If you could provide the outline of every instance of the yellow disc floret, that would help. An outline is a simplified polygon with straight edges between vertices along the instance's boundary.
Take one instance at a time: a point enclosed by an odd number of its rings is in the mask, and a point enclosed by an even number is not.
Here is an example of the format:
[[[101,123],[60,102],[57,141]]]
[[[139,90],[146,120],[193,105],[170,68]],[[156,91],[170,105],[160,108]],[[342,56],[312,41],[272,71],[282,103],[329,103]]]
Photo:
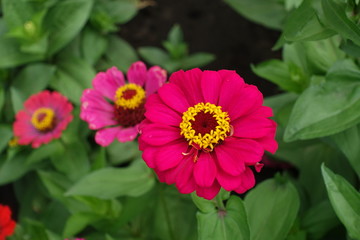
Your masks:
[[[180,124],[181,133],[188,141],[190,146],[195,144],[201,148],[207,150],[212,151],[216,144],[225,139],[229,134],[231,130],[230,119],[228,113],[221,110],[221,106],[217,106],[213,104],[209,103],[204,103],[202,102],[197,104],[192,107],[189,107],[187,111],[183,113],[182,120]]]
[[[143,102],[145,98],[146,94],[144,90],[141,86],[138,85],[133,83],[130,83],[125,85],[118,88],[115,94],[115,104],[120,107],[122,107],[125,109],[134,109],[140,106]]]
[[[35,111],[32,115],[31,122],[33,126],[37,129],[41,131],[46,131],[51,129],[54,127],[55,117],[55,113],[53,109],[43,107],[45,108],[40,108]]]

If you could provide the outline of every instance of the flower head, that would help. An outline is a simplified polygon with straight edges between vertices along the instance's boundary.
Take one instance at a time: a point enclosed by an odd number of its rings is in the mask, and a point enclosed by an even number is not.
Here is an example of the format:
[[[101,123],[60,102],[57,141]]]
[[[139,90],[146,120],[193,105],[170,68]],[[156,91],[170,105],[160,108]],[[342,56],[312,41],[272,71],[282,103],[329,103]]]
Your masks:
[[[89,123],[89,128],[97,131],[95,137],[95,141],[102,146],[107,146],[116,138],[119,142],[124,142],[134,140],[138,133],[138,125],[144,118],[144,114],[145,110],[144,105],[148,96],[156,91],[159,87],[163,85],[166,80],[166,71],[157,66],[153,66],[148,70],[143,62],[138,61],[132,64],[127,74],[127,78],[128,82],[126,83],[122,72],[115,67],[109,69],[105,72],[101,72],[97,74],[92,83],[94,89],[86,89],[83,93],[81,100],[81,111],[80,118]]]
[[[46,90],[34,95],[25,101],[24,105],[24,109],[19,111],[16,116],[16,120],[13,125],[14,134],[18,140],[18,144],[23,145],[32,144],[32,148],[36,148],[43,144],[49,143],[53,139],[59,138],[63,130],[65,130],[72,118],[71,112],[73,108],[70,102],[58,92],[50,92]]]
[[[233,71],[224,70],[218,71],[202,71],[198,69],[187,71],[178,71],[170,76],[170,81],[159,89],[157,94],[150,96],[146,104],[145,118],[140,128],[139,148],[143,151],[143,158],[149,167],[154,169],[158,176],[160,181],[170,184],[175,184],[181,193],[189,193],[196,191],[198,195],[207,199],[213,199],[222,187],[228,191],[243,193],[255,185],[254,174],[250,167],[260,172],[262,166],[260,162],[265,150],[274,153],[278,147],[275,139],[276,123],[270,119],[273,111],[268,107],[263,106],[263,97],[261,93],[255,86],[244,83],[243,79]]]
[[[9,207],[8,206],[0,205],[0,240],[5,240],[7,236],[11,236],[13,234],[16,224],[11,218],[11,211]]]

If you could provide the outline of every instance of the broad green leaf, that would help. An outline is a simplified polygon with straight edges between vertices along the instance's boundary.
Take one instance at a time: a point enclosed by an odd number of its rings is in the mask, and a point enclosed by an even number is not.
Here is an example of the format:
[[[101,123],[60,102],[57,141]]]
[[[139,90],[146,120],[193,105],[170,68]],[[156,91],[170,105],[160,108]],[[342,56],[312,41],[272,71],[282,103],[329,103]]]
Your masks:
[[[331,136],[331,138],[335,143],[348,159],[351,165],[356,172],[359,177],[360,177],[360,148],[358,147],[360,144],[360,126],[359,124],[357,125],[352,127],[344,131],[337,134]]]
[[[312,7],[310,1],[304,0],[300,7],[293,12],[289,16],[285,23],[284,30],[283,35],[284,33],[284,38],[288,41],[301,41],[318,40],[327,38],[335,34],[335,32],[331,30],[326,28],[320,23],[315,11]]]
[[[351,40],[358,45],[360,45],[360,31],[359,27],[346,16],[345,7],[344,3],[341,5],[337,3],[333,0],[323,0],[321,1],[326,23],[328,27],[334,30],[340,34],[342,36],[347,39]]]
[[[215,60],[215,55],[209,53],[205,53],[199,52],[197,53],[191,54],[191,55],[182,59],[182,62],[181,66],[184,70],[186,69],[190,69],[196,67],[201,67],[210,63],[211,62]]]
[[[93,4],[94,0],[63,0],[57,2],[57,4],[50,8],[45,17],[44,20],[45,29],[49,31],[49,43],[48,54],[51,55],[57,52],[72,40],[81,30],[85,24],[90,14]]]
[[[273,0],[259,0],[255,1],[251,0],[225,0],[225,2],[235,9],[237,12],[250,20],[263,25],[267,27],[277,29],[281,29],[283,21],[286,15],[285,7],[279,1]]]
[[[356,82],[359,81],[360,77],[360,70],[358,65],[354,63],[354,61],[350,59],[345,59],[339,61],[335,64],[329,69],[328,70],[326,76],[326,80],[331,81],[335,81],[339,79],[345,79],[348,81],[352,81]]]
[[[230,196],[230,192],[227,191],[222,188],[221,187],[220,191],[216,197],[216,198],[210,201],[198,196],[197,195],[194,191],[191,195],[191,196],[194,203],[198,208],[201,212],[205,213],[212,212],[216,210],[216,207],[221,207],[217,205],[221,205],[216,201],[223,201],[228,200]]]
[[[137,7],[136,1],[130,0],[119,0],[117,1],[108,1],[104,2],[104,6],[108,13],[115,23],[125,23],[135,16],[137,12],[138,8]]]
[[[340,49],[344,51],[347,55],[358,58],[360,57],[360,46],[356,44],[355,44],[350,40],[346,40],[340,45]]]
[[[302,220],[302,224],[303,228],[308,234],[312,239],[322,239],[325,234],[331,229],[338,225],[339,225],[339,221],[335,214],[329,201],[326,200],[310,208],[305,212]]]
[[[117,165],[134,159],[138,157],[141,157],[141,153],[138,148],[138,144],[136,142],[132,141],[127,142],[123,143],[116,141],[112,142],[107,148],[106,146],[106,151],[108,155],[109,161],[110,161],[112,165]]]
[[[91,65],[94,65],[100,58],[105,52],[108,44],[107,40],[104,36],[89,28],[88,28],[84,30],[82,37],[81,49],[82,55],[87,63]]]
[[[131,166],[126,168],[106,168],[95,171],[85,176],[72,186],[66,194],[68,196],[77,195],[98,197],[102,199],[109,199],[121,196],[139,196],[150,190],[153,186],[155,180],[151,174],[151,170],[147,168],[142,160],[134,161]]]
[[[91,83],[96,73],[93,67],[89,63],[84,60],[75,58],[71,58],[64,62],[60,62],[57,67],[63,72],[69,76],[76,81],[76,83],[84,89],[87,88],[91,88],[92,84]]]
[[[88,225],[97,220],[101,219],[101,216],[98,215],[93,213],[83,212],[79,212],[70,216],[66,223],[63,235],[66,237],[70,237],[75,236],[81,231]]]
[[[0,167],[0,185],[2,185],[13,181],[21,177],[33,168],[35,167],[33,166],[29,166],[25,164],[26,160],[27,153],[24,151],[16,154],[12,157],[8,157],[5,161]]]
[[[38,148],[33,150],[26,160],[26,164],[29,165],[39,162],[47,158],[48,158],[54,154],[59,154],[63,153],[65,149],[64,148],[58,141],[53,141],[49,143],[41,146]]]
[[[279,60],[269,60],[265,62],[259,64],[255,66],[253,65],[251,66],[252,70],[255,74],[272,82],[276,84],[281,88],[287,91],[298,93],[302,92],[302,91],[307,85],[307,80],[302,72],[300,68],[293,64],[291,65],[286,63]]]
[[[226,209],[221,209],[217,210],[215,209],[211,212],[204,212],[206,213],[198,212],[197,214],[198,224],[198,228],[199,240],[216,240],[220,239],[225,240],[250,240],[250,234],[246,212],[242,201],[239,197],[231,196],[226,205]]]
[[[50,86],[56,90],[56,91],[60,92],[71,101],[78,105],[80,105],[80,99],[84,88],[81,83],[80,83],[74,78],[67,73],[62,70],[58,69],[50,83]]]
[[[165,63],[169,61],[170,59],[169,55],[163,50],[161,48],[153,47],[142,47],[138,49],[138,51],[141,57],[143,58],[149,63],[153,65],[159,65],[163,67]]]
[[[119,37],[111,36],[110,38],[109,36],[109,41],[108,48],[105,54],[105,57],[107,61],[108,65],[107,67],[115,66],[119,68],[121,70],[125,72],[127,72],[128,69],[132,63],[138,60],[138,58],[135,51],[131,45]]]
[[[251,240],[277,240],[285,238],[295,221],[300,205],[299,197],[296,189],[290,181],[284,180],[287,182],[279,182],[279,180],[269,179],[259,184],[247,194],[244,201],[249,223],[251,235]]]
[[[8,146],[8,142],[9,142],[13,135],[12,128],[12,126],[3,124],[1,124],[0,127],[1,136],[0,141],[0,153]]]
[[[350,81],[339,78],[338,81],[329,81],[319,85],[311,86],[303,92],[297,100],[292,111],[284,136],[285,141],[293,141],[299,139],[309,139],[331,135],[342,131],[352,126],[360,121],[360,113],[358,110],[360,106],[360,82]]]
[[[323,164],[322,167],[322,172],[324,180],[328,193],[330,201],[336,213],[340,220],[345,226],[351,238],[360,239],[360,193],[343,178],[342,176],[335,174]]]
[[[35,12],[35,4],[27,0],[3,0],[1,1],[2,7],[2,13],[4,14],[4,18],[7,24],[10,28],[15,28],[21,26],[27,21],[32,18],[32,17]]]

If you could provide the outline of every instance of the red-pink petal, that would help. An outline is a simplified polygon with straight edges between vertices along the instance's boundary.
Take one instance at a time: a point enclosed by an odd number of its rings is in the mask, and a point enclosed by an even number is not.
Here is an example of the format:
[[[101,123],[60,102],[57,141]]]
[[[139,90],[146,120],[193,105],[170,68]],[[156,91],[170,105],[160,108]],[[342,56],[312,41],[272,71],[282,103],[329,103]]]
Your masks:
[[[255,117],[250,116],[248,117],[243,117],[237,119],[237,120],[230,122],[233,127],[233,136],[234,136],[242,138],[260,138],[268,135],[272,133],[276,128],[276,124],[273,120],[265,118]]]
[[[219,95],[220,91],[219,91],[222,84],[222,80],[219,74],[215,71],[204,71],[201,77],[201,84],[204,101],[207,102],[214,104],[218,104]]]
[[[217,181],[214,181],[213,185],[210,187],[204,187],[196,186],[196,194],[199,196],[204,198],[208,200],[212,200],[218,193],[219,192],[221,187]]]
[[[137,126],[133,126],[135,127],[122,128],[122,129],[118,131],[117,138],[119,142],[125,142],[134,140],[138,134],[138,131]]]
[[[121,127],[113,127],[111,128],[105,128],[97,131],[95,137],[95,139],[96,143],[104,147],[105,147],[111,144],[114,140],[118,133],[121,129]]]
[[[202,71],[200,69],[196,68],[196,69],[189,70],[185,72],[181,70],[172,74],[169,81],[170,83],[174,83],[181,88],[187,99],[189,104],[192,106],[196,104],[204,101],[204,99],[202,95],[201,86],[201,82],[200,80],[202,75]]]
[[[186,99],[186,98],[184,94],[180,88],[175,84],[171,83],[168,83],[164,85],[158,90],[158,93],[161,99],[166,105],[175,110],[181,113],[185,112],[190,106]]]
[[[141,130],[142,131],[141,140],[152,146],[161,146],[181,138],[180,132],[179,128],[158,124],[149,124],[142,127]]]
[[[123,73],[116,68],[117,67],[112,67],[105,72],[101,72],[96,75],[92,83],[93,87],[98,91],[104,96],[111,100],[114,100],[114,97],[117,89],[125,84]]]
[[[157,66],[154,66],[150,68],[147,74],[147,80],[145,84],[145,87],[147,96],[149,96],[154,93],[165,83],[167,76],[167,74],[165,70]]]
[[[146,65],[142,62],[141,61],[137,61],[131,65],[127,73],[127,78],[130,83],[134,83],[141,86],[144,86],[144,84],[147,78],[147,70]]]
[[[238,188],[241,184],[241,179],[238,174],[238,176],[233,176],[223,171],[219,170],[216,178],[221,186],[226,190],[229,191],[233,191],[233,190]]]
[[[168,107],[167,105],[163,103],[163,102],[157,94],[152,94],[148,99],[145,106],[147,110],[145,113],[146,118],[152,122],[157,123],[159,123],[178,127],[180,124],[182,120],[181,115],[177,112]]]
[[[215,163],[213,158],[210,153],[201,153],[194,167],[194,177],[196,184],[200,186],[201,187],[211,187],[214,182],[217,172]]]
[[[249,167],[246,167],[246,170],[240,175],[241,181],[241,186],[234,190],[238,193],[241,194],[250,189],[254,187],[255,185],[255,179],[254,175],[252,171]]]
[[[183,153],[187,151],[188,145],[185,141],[180,140],[167,145],[163,147],[158,149],[158,150],[155,154],[155,158],[157,169],[161,170],[159,171],[164,171],[172,168],[178,165],[180,162],[184,157]]]
[[[243,160],[242,160],[238,150],[232,148],[232,145],[230,145],[226,144],[228,140],[225,140],[223,144],[216,146],[215,151],[219,167],[225,171],[227,173],[234,176],[238,175],[245,170],[245,164]]]

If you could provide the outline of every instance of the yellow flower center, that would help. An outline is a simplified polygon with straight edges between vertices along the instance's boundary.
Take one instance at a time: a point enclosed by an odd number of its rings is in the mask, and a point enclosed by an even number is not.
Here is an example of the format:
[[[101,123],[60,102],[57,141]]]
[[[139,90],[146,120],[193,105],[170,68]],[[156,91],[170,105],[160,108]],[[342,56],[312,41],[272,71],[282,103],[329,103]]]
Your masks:
[[[118,88],[115,94],[115,102],[116,106],[121,107],[125,109],[134,109],[140,106],[143,102],[145,98],[146,94],[144,90],[141,86],[138,85],[133,83],[130,83],[125,85]]]
[[[40,108],[35,111],[32,116],[31,121],[32,125],[37,129],[40,131],[46,131],[50,130],[54,127],[55,123],[55,113],[53,109],[43,107],[45,108]]]
[[[203,150],[212,151],[216,144],[224,140],[228,136],[231,131],[230,120],[228,113],[221,110],[221,106],[217,106],[213,104],[209,103],[204,103],[202,102],[197,104],[192,107],[189,107],[187,111],[183,113],[182,120],[180,124],[181,134],[186,138],[190,145],[203,149]]]

